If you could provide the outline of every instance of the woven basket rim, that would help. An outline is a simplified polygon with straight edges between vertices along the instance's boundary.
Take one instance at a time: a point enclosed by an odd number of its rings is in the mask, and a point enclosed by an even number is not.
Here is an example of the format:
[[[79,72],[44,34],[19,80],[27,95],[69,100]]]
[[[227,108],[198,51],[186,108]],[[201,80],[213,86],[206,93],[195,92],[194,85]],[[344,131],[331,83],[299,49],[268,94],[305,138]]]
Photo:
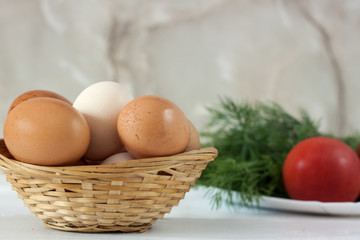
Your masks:
[[[216,157],[218,153],[216,149],[212,147],[206,147],[198,150],[194,150],[174,155],[169,156],[135,159],[127,161],[116,163],[100,165],[90,165],[68,166],[44,166],[21,162],[13,158],[7,157],[0,150],[0,167],[4,167],[16,171],[24,171],[29,172],[33,175],[37,175],[36,172],[42,172],[38,175],[44,176],[44,173],[49,172],[49,174],[58,173],[63,177],[67,175],[72,176],[80,174],[85,178],[84,174],[88,173],[88,177],[95,178],[100,176],[105,177],[105,175],[116,175],[120,172],[126,174],[135,174],[139,172],[154,170],[161,168],[166,168],[177,167],[178,165],[189,164],[199,161],[212,161]],[[2,145],[6,148],[3,139],[0,139],[0,145]]]

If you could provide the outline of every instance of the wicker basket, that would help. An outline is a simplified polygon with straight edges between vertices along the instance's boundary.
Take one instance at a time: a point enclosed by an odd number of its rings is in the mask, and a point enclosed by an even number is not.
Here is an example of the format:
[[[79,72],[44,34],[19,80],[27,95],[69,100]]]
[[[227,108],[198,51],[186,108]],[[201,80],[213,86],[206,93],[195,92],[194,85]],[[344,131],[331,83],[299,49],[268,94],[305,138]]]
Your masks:
[[[63,167],[50,167],[28,164],[13,160],[6,148],[4,141],[0,139],[0,165],[9,182],[27,207],[42,220],[46,226],[60,230],[84,232],[104,232],[111,231],[134,232],[143,232],[150,228],[155,221],[171,211],[172,207],[177,205],[180,200],[184,198],[185,194],[196,181],[207,164],[217,156],[217,150],[213,148],[205,148],[167,157],[140,159],[106,165],[73,166]]]

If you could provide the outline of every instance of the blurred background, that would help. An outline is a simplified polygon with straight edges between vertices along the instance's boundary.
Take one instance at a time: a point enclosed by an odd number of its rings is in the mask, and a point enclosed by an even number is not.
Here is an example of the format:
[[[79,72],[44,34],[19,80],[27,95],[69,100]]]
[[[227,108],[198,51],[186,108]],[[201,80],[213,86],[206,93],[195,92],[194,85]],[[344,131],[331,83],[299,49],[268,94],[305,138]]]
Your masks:
[[[271,100],[279,103],[292,114],[297,115],[300,107],[306,109],[313,119],[321,121],[321,130],[341,135],[360,130],[360,112],[358,100],[360,89],[360,2],[356,0],[269,0],[265,1],[249,0],[84,0],[73,1],[57,0],[12,1],[0,0],[0,123],[2,127],[10,104],[20,94],[28,90],[43,89],[54,91],[73,101],[82,90],[93,83],[108,80],[122,83],[131,90],[135,97],[147,94],[153,94],[169,98],[179,106],[198,129],[202,129],[207,119],[206,106],[217,104],[220,96],[228,96],[240,100]],[[0,186],[6,184],[2,176]]]

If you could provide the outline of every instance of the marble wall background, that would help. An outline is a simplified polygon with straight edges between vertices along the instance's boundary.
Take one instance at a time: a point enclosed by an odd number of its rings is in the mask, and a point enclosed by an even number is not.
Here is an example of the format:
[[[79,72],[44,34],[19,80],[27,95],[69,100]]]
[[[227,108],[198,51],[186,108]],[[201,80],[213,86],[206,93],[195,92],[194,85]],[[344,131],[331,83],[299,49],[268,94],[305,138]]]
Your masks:
[[[46,89],[60,93],[72,101],[86,87],[95,82],[109,80],[120,82],[127,86],[135,96],[154,94],[166,97],[178,104],[199,130],[207,119],[205,107],[217,103],[219,96],[229,96],[241,100],[272,100],[279,103],[292,113],[296,114],[299,107],[305,108],[314,119],[321,119],[321,130],[341,135],[360,130],[360,110],[358,106],[360,87],[360,2],[355,0],[174,0],[34,0],[0,0],[0,126],[4,123],[8,107],[14,98],[23,92],[35,89]],[[0,176],[0,187],[5,184],[4,176]]]
[[[286,109],[295,114],[300,106],[307,109],[314,119],[321,119],[321,129],[341,135],[360,128],[358,102],[360,67],[360,2],[355,0],[268,0],[264,1],[256,0],[86,0],[71,1],[61,0],[12,1],[0,0],[0,124],[3,125],[8,107],[13,99],[22,92],[33,89],[46,89],[58,92],[73,101],[81,90],[92,83],[105,80],[119,81],[129,87],[135,95],[154,94],[170,98],[180,106],[197,127],[201,128],[206,117],[204,106],[218,102],[218,96],[231,96],[238,99],[263,100],[273,100],[283,105]]]

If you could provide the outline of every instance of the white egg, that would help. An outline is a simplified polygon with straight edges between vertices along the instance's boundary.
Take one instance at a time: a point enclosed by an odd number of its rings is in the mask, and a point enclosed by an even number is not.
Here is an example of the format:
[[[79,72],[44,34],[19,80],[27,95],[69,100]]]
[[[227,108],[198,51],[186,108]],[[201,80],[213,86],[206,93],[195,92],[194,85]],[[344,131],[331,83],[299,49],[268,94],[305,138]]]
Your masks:
[[[110,81],[103,81],[94,84],[83,90],[76,99],[73,105],[77,110],[83,114],[87,121],[90,128],[91,138],[89,147],[84,158],[95,161],[101,161],[114,154],[122,151],[123,147],[117,133],[117,119],[120,112],[127,103],[133,100],[133,96],[125,87],[118,83]]]
[[[135,158],[131,156],[128,152],[122,152],[113,155],[104,160],[101,164],[101,165],[108,164],[116,163],[120,162],[127,161],[135,159]],[[141,176],[136,175],[132,174],[130,175],[125,176],[128,177],[132,177],[141,178]]]
[[[120,162],[132,160],[135,158],[133,157],[127,152],[120,152],[122,153],[118,153],[111,156],[104,160],[101,164],[108,164]]]

